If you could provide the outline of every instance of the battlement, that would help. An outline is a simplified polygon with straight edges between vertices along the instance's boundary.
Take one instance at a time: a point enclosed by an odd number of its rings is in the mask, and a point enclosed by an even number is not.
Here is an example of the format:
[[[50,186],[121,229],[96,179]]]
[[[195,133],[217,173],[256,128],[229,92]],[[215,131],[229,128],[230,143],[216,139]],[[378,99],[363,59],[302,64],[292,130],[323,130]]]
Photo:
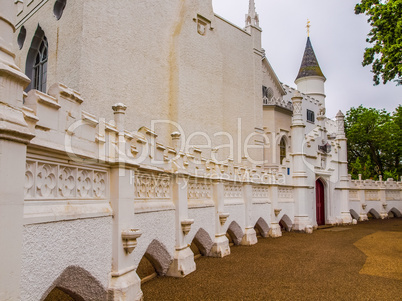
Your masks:
[[[381,175],[379,180],[377,181],[371,179],[367,179],[363,180],[361,175],[359,175],[359,179],[357,180],[352,180],[350,175],[349,174],[350,187],[352,188],[369,189],[401,189],[402,187],[402,178],[401,181],[394,181],[394,179],[393,178],[389,178],[384,181]]]
[[[270,99],[266,97],[263,97],[263,105],[266,106],[276,106],[281,107],[285,109],[293,112],[293,105],[291,101],[285,101],[284,99],[278,98],[273,97]]]
[[[303,101],[306,101],[310,103],[318,106],[320,105],[320,101],[304,93],[299,92],[303,98]],[[283,87],[287,94],[292,95],[298,90],[285,84],[282,84]]]
[[[127,108],[124,104],[116,104],[113,108],[115,119],[109,121],[82,110],[82,105],[85,101],[78,92],[71,89],[62,84],[56,84],[49,88],[49,95],[32,89],[26,96],[23,109],[25,119],[31,132],[36,137],[31,141],[30,148],[41,148],[56,152],[64,151],[72,161],[81,162],[88,161],[101,164],[120,164],[172,174],[178,172],[187,174],[191,176],[241,181],[264,181],[270,178],[270,184],[277,179],[277,175],[259,165],[253,165],[244,158],[244,164],[234,164],[233,160],[218,161],[214,158],[204,156],[202,151],[190,145],[185,145],[181,140],[181,134],[177,132],[173,133],[170,146],[158,142],[158,135],[153,130],[143,126],[137,130],[127,129],[125,125],[125,112]]]

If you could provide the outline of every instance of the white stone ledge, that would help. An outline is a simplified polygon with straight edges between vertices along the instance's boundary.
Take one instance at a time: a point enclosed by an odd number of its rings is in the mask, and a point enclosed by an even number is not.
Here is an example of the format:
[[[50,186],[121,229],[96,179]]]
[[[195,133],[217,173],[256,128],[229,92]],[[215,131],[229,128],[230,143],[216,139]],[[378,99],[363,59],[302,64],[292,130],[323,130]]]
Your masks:
[[[246,31],[242,28],[229,21],[217,14],[214,14],[217,19],[223,21],[223,22],[228,24],[229,25],[230,25],[238,30],[243,33],[249,36],[251,36],[251,34]]]
[[[267,199],[253,199],[252,204],[271,204],[271,200]]]
[[[243,199],[234,198],[232,199],[224,199],[224,203],[225,207],[227,205],[244,205],[244,203]]]
[[[295,202],[294,199],[278,199],[278,202],[281,203],[294,203]]]
[[[188,207],[189,209],[194,208],[203,208],[214,207],[215,205],[214,201],[210,199],[189,199],[188,202]]]
[[[46,223],[70,220],[94,218],[112,216],[113,212],[109,202],[105,200],[101,201],[76,200],[66,201],[32,201],[26,200],[24,204],[24,225]]]
[[[134,214],[143,213],[155,212],[164,211],[168,211],[175,210],[175,207],[173,203],[170,199],[166,200],[135,200],[134,203]]]

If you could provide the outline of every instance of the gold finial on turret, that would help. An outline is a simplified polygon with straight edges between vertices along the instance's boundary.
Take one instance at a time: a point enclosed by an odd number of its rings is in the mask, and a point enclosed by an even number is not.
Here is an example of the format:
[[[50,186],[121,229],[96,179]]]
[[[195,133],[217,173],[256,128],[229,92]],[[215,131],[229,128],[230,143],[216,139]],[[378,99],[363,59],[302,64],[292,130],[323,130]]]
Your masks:
[[[308,38],[310,34],[310,30],[311,24],[310,26],[310,21],[311,20],[307,19],[307,24],[306,29],[307,27],[307,32]]]

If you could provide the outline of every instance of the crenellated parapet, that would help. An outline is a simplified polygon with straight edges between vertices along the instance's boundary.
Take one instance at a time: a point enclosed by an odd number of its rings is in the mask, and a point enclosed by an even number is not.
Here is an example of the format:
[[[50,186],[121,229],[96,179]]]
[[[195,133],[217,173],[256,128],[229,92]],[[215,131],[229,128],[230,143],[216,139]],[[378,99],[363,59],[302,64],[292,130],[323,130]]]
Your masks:
[[[274,97],[269,98],[264,96],[263,99],[263,105],[266,106],[277,106],[285,109],[291,111],[293,111],[293,105],[291,101],[287,101],[282,98],[278,98]]]
[[[384,181],[381,175],[379,180],[377,181],[370,179],[362,180],[361,175],[359,175],[359,179],[357,180],[350,180],[351,185],[350,188],[354,188],[359,189],[359,188],[368,189],[401,189],[402,187],[402,181],[396,181],[392,178],[389,178]]]
[[[394,208],[400,208],[400,202],[402,202],[402,181],[395,181],[391,178],[389,178],[385,181],[383,181],[381,175],[379,180],[375,181],[370,179],[363,180],[360,174],[358,180],[349,180],[349,201],[352,209],[358,212],[360,220],[366,220],[369,213],[376,218],[387,218],[389,213],[395,210],[399,211],[400,210]]]
[[[302,96],[303,97],[303,101],[305,101],[318,106],[320,105],[320,101],[309,95],[301,92],[299,90],[299,92]],[[284,89],[287,94],[292,95],[296,92],[298,90],[288,85],[284,84],[282,84],[282,85]]]
[[[204,157],[203,152],[196,147],[186,146],[179,132],[172,133],[170,146],[159,142],[158,135],[154,130],[144,126],[136,130],[126,129],[124,120],[129,110],[124,104],[117,104],[113,106],[114,120],[105,120],[81,109],[81,105],[84,101],[79,93],[61,84],[56,84],[49,88],[49,95],[36,90],[31,90],[25,97],[23,110],[25,119],[31,132],[35,136],[30,145],[30,149],[39,148],[57,152],[65,152],[74,163],[90,162],[94,164],[123,164],[162,173],[184,173],[196,177],[205,177],[213,179],[222,179],[242,182],[247,180],[258,183],[271,183],[279,178],[274,171],[264,169],[260,166],[253,166],[249,165],[246,158],[244,165],[234,164],[233,160],[219,161],[210,157]]]

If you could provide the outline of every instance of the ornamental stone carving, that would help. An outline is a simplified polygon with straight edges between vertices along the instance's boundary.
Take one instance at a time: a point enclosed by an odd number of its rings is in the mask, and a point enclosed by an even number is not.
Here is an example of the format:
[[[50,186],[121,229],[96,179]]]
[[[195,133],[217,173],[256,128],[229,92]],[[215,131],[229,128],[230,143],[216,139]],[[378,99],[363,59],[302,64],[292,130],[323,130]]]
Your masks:
[[[192,199],[192,200],[197,199],[210,199],[212,196],[212,187],[211,183],[199,182],[195,181],[191,181],[188,185],[187,194],[189,200]]]
[[[193,18],[194,22],[196,22],[197,26],[197,31],[199,35],[205,36],[208,30],[212,30],[211,21],[204,17],[200,15],[197,15],[197,18]]]
[[[37,164],[36,185],[36,192],[37,196],[45,198],[56,197],[56,192],[57,178],[56,173],[57,175],[57,165],[39,163]]]
[[[399,200],[401,199],[401,195],[399,190],[386,190],[386,200]]]
[[[76,186],[75,183],[75,177],[76,177],[75,173],[75,169],[69,168],[71,167],[60,166],[59,175],[59,195],[62,197],[70,197],[75,195],[74,190]]]
[[[378,191],[376,190],[365,190],[365,199],[369,201],[374,200],[378,200],[380,199],[378,193]]]
[[[269,188],[264,186],[253,186],[253,189],[252,194],[253,198],[269,198]]]
[[[106,191],[106,181],[107,181],[106,177],[106,173],[95,171],[94,172],[93,185],[93,189],[95,196],[95,197],[100,198],[105,195]]]
[[[107,181],[108,177],[106,171],[85,168],[81,168],[54,163],[43,162],[39,160],[27,160],[26,165],[24,189],[24,193],[25,199],[99,199],[106,198],[107,190]]]
[[[352,200],[358,200],[358,191],[356,190],[349,190],[349,199]]]
[[[232,183],[225,183],[224,186],[224,197],[227,198],[242,198],[242,184]]]
[[[78,175],[77,192],[79,197],[86,198],[90,196],[91,194],[91,176],[90,171],[81,169],[78,170]]]
[[[35,180],[35,167],[36,163],[31,161],[27,161],[26,164],[25,180],[24,187],[24,196],[29,198],[34,197],[35,193],[35,186],[34,188]]]
[[[294,114],[302,114],[302,103],[300,102],[293,102],[293,110]]]
[[[126,230],[123,230],[121,235],[122,235],[123,244],[123,248],[124,248],[127,254],[131,254],[137,245],[137,240],[142,234],[142,232],[138,229],[130,229]]]
[[[344,134],[344,118],[345,118],[344,114],[340,111],[339,111],[336,116],[337,132],[338,135],[340,135]]]
[[[291,188],[279,188],[278,191],[278,195],[280,199],[293,199],[293,189]]]
[[[162,174],[144,173],[139,173],[135,175],[135,179],[134,183],[135,187],[135,198],[142,199],[154,198],[157,199],[165,199],[170,198],[171,193],[170,192],[170,177],[166,175]]]
[[[219,216],[220,223],[222,226],[226,223],[227,219],[230,215],[229,213],[224,213],[222,212],[218,214]]]
[[[186,220],[182,220],[181,223],[183,234],[186,235],[190,232],[191,228],[191,226],[194,222],[194,219],[184,219]]]

